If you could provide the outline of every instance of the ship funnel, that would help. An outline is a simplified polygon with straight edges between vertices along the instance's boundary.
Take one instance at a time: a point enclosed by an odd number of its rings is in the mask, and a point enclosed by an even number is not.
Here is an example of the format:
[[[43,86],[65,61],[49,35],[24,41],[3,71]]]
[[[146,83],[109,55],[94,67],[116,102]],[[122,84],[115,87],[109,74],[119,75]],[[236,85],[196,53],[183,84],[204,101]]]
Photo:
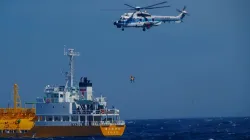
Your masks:
[[[90,82],[91,81],[86,78],[88,77],[81,77],[79,84],[80,92],[83,98],[87,100],[93,100],[92,97],[92,83]]]

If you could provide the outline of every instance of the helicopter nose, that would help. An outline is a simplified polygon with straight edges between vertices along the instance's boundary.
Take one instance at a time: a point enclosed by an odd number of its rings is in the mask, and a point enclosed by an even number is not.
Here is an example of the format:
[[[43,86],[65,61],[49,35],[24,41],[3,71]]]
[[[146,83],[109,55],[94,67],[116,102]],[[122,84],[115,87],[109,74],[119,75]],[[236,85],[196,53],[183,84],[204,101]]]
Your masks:
[[[112,23],[115,25],[118,23],[116,21]]]

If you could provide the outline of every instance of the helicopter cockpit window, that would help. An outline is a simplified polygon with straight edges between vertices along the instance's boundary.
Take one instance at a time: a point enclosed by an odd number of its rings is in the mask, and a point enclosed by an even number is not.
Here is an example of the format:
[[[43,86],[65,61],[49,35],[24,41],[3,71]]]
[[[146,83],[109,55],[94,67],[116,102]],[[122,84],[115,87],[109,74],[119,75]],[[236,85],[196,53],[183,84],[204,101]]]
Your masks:
[[[124,16],[123,18],[122,16],[120,19],[121,22],[121,20],[125,20]]]

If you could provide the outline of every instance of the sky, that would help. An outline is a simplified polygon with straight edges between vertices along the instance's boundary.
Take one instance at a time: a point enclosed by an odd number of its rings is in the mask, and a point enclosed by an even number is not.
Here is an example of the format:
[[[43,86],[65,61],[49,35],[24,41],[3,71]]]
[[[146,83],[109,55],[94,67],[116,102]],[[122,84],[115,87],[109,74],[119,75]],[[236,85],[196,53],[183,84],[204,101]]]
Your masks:
[[[69,48],[73,48],[82,55],[75,59],[75,77],[76,85],[81,76],[87,76],[93,83],[94,96],[106,95],[109,107],[113,105],[120,110],[122,119],[149,119],[168,118],[250,116],[250,111],[250,37],[249,0],[172,0],[168,1],[170,8],[156,9],[147,11],[154,15],[178,15],[175,8],[182,9],[185,4],[190,16],[186,16],[182,24],[166,23],[158,27],[154,27],[144,32],[139,28],[133,28],[122,30],[114,26],[113,22],[118,19],[125,11],[104,11],[100,10],[115,8],[122,9],[126,8],[125,3],[137,6],[144,6],[160,2],[162,0],[110,0],[106,1],[96,0],[89,1],[81,0],[68,1],[56,0],[24,1],[0,0],[0,44],[1,48],[0,63],[1,68],[0,74],[1,79],[0,83],[1,91],[0,106],[5,108],[12,99],[13,83],[18,84],[22,103],[33,101],[39,96],[44,97],[43,89],[46,85],[65,84],[65,80],[60,71],[68,71],[68,58],[63,55],[64,44]],[[135,83],[131,84],[129,80],[130,75],[136,76]]]

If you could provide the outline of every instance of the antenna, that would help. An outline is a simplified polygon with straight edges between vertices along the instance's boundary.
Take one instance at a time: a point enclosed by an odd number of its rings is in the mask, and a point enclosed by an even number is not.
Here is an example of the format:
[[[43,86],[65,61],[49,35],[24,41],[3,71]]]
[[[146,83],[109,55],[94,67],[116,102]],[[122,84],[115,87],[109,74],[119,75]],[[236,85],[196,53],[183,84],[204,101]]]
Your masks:
[[[65,51],[65,47],[64,49],[64,55],[67,55],[69,58],[69,62],[70,72],[69,73],[70,77],[69,75],[70,79],[70,87],[73,87],[73,83],[74,73],[74,68],[73,61],[74,61],[73,57],[76,56],[80,56],[80,53],[78,52],[74,52],[74,49],[68,49],[68,52]]]

